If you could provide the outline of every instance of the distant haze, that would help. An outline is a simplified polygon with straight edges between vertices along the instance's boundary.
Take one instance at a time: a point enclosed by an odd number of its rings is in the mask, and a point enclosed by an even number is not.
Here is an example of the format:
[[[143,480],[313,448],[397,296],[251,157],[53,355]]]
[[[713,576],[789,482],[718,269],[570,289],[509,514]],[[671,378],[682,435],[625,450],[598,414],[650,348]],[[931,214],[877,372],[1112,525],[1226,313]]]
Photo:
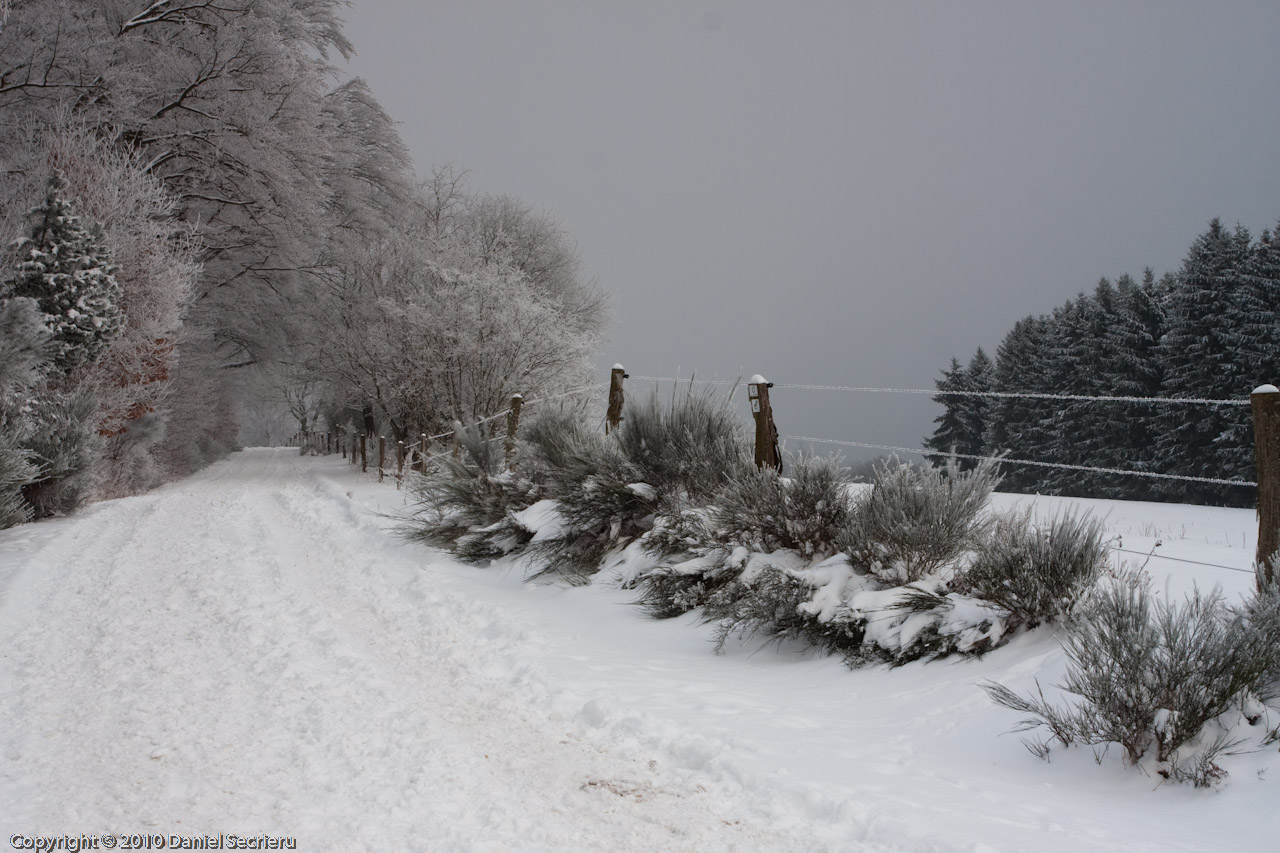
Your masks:
[[[760,371],[772,381],[929,388],[953,354],[966,361],[978,345],[993,350],[1015,319],[1048,310],[1106,277],[1172,270],[1212,216],[1259,231],[1280,219],[1280,4],[1272,2],[902,2],[634,3],[352,0],[347,31],[359,52],[349,71],[366,79],[400,126],[421,174],[444,162],[470,170],[473,189],[516,195],[553,213],[580,244],[586,272],[612,295],[617,321],[598,362],[602,373],[619,361],[633,374],[747,376]],[[941,409],[923,397],[778,390],[773,401],[781,431],[916,447]]]

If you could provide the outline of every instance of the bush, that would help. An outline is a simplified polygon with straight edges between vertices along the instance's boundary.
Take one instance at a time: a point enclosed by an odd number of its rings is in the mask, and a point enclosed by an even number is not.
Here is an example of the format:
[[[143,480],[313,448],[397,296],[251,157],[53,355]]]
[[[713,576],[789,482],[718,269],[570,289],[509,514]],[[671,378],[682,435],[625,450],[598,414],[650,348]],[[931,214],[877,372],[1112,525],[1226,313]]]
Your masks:
[[[718,400],[710,393],[698,395],[690,390],[684,394],[674,393],[669,406],[664,406],[655,392],[642,404],[627,406],[616,436],[617,445],[625,459],[637,468],[641,480],[655,488],[665,507],[677,509],[707,504],[729,480],[754,470],[751,451],[742,422],[733,412],[730,394]]]
[[[21,447],[17,437],[8,432],[8,425],[0,412],[0,530],[31,520],[33,509],[22,496],[22,489],[39,478],[39,467],[33,463],[30,452]]]
[[[436,470],[424,475],[411,475],[407,481],[409,491],[417,503],[399,529],[402,536],[452,550],[459,557],[475,563],[493,559],[518,548],[529,541],[529,535],[510,522],[510,513],[529,507],[541,497],[541,490],[537,484],[504,470],[503,455],[496,442],[485,440],[476,429],[465,431],[461,441],[464,453],[459,460],[446,456],[438,460]]]
[[[576,426],[557,431],[545,426],[529,434],[534,462],[546,471],[550,496],[556,500],[563,526],[559,535],[537,543],[529,554],[543,565],[533,576],[552,574],[579,583],[598,571],[607,555],[652,530],[659,512],[678,514],[684,507],[707,500],[725,482],[725,477],[750,465],[743,430],[725,400],[689,393],[674,396],[668,409],[653,395],[644,403],[626,408],[620,428],[610,436],[601,436]]]
[[[851,653],[862,645],[864,625],[858,621],[824,618],[809,606],[818,586],[816,578],[801,576],[775,566],[766,566],[748,580],[737,579],[708,596],[704,617],[707,622],[716,622],[716,649],[720,652],[731,637],[738,636],[747,639],[761,634],[772,642],[799,641],[826,651]]]
[[[806,559],[823,559],[838,551],[837,545],[849,526],[851,503],[845,492],[844,470],[832,460],[801,456],[795,459],[791,478],[783,478],[773,469],[750,469],[730,478],[714,500],[712,519],[719,540],[766,553],[782,549],[793,550]]]
[[[97,438],[92,429],[96,408],[95,399],[86,391],[60,392],[46,386],[31,399],[28,416],[29,424],[25,444],[33,461],[40,466],[40,477],[23,488],[23,496],[33,509],[35,518],[69,514],[79,508],[93,484],[90,480]]]
[[[1101,521],[1067,512],[1044,522],[1036,522],[1029,511],[999,518],[991,525],[988,536],[976,545],[974,560],[954,584],[959,590],[997,605],[1009,613],[1014,623],[1031,627],[1043,622],[1064,621],[1094,585],[1107,565],[1107,548]]]
[[[1200,735],[1204,725],[1220,715],[1265,677],[1266,660],[1256,653],[1257,636],[1242,613],[1225,607],[1220,592],[1195,593],[1179,605],[1153,600],[1147,581],[1125,574],[1100,589],[1080,611],[1063,642],[1069,663],[1062,689],[1081,698],[1080,705],[1059,709],[1040,696],[1025,698],[1000,685],[989,682],[983,687],[997,704],[1032,715],[1019,726],[1023,731],[1045,725],[1061,744],[1120,744],[1129,763],[1137,764],[1153,745],[1163,773],[1172,778],[1203,778],[1211,767],[1195,756],[1180,764],[1178,749]],[[1223,747],[1220,739],[1205,746],[1211,753]],[[1033,751],[1046,751],[1043,743]]]
[[[707,603],[714,593],[727,594],[726,586],[737,577],[749,552],[766,553],[787,549],[809,562],[829,557],[848,523],[850,503],[846,495],[842,469],[833,461],[799,456],[791,478],[781,478],[775,470],[750,468],[730,477],[708,510],[689,510],[661,519],[643,541],[648,554],[666,562],[640,578],[644,591],[638,603],[658,619],[676,616]]]
[[[881,590],[867,590],[854,594],[839,617],[845,621],[861,623],[864,638],[862,644],[845,652],[845,663],[852,668],[878,663],[900,666],[913,661],[935,659],[954,654],[980,656],[998,645],[1009,635],[1004,617],[986,603],[948,590],[944,584],[916,582],[908,585]]]
[[[840,544],[856,567],[868,571],[887,583],[908,583],[920,580],[944,566],[972,545],[982,532],[981,512],[998,479],[993,463],[983,462],[972,470],[961,472],[953,460],[944,468],[920,468],[893,461],[878,468],[874,488],[855,506],[849,531]]]

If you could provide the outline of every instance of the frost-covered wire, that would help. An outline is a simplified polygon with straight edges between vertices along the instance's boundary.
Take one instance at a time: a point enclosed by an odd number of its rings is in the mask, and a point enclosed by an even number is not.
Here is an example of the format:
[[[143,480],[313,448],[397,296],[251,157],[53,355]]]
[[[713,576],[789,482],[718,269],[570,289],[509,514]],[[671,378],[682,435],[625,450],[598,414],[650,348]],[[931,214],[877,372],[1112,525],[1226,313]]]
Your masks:
[[[788,383],[771,383],[774,389],[788,389],[845,392],[891,393],[936,396],[963,396],[1005,399],[1028,399],[1096,402],[1225,406],[1250,406],[1249,399],[1225,399],[1096,395],[1057,394],[1034,392],[1017,392],[925,389]],[[666,382],[691,382],[696,384],[727,385],[739,384],[740,380],[683,379],[672,377],[638,376],[632,378],[645,381]]]
[[[666,382],[702,384],[724,386],[741,384],[739,380],[724,380],[669,377],[643,376],[634,376],[630,378],[639,381]]]
[[[599,391],[605,388],[604,384],[597,383],[591,385],[554,395],[537,398],[523,402],[524,406],[534,405],[585,393],[589,391]]]
[[[523,401],[523,406],[529,406],[604,388],[604,386],[598,383],[554,395]],[[511,412],[510,408],[469,424],[464,429],[476,427],[507,417]],[[429,441],[451,437],[455,434],[453,429],[439,434],[426,436]]]
[[[1141,552],[1112,546],[1111,550],[1118,552],[1151,558],[1154,558],[1202,566],[1253,574],[1253,570],[1227,566],[1185,559],[1166,556],[1152,552]]]
[[[1014,464],[1090,472],[1144,477],[1221,485],[1256,487],[1255,482],[1138,471],[1039,461],[943,452],[902,447],[792,435],[782,435],[778,437],[795,440],[897,452],[913,453],[928,456],[939,456],[982,461],[991,461],[1004,464]]]
[[[807,390],[912,394],[936,396],[965,396],[1010,399],[1030,399],[1099,402],[1202,405],[1221,406],[1248,406],[1251,402],[1247,399],[1224,399],[1086,395],[1054,394],[1034,392],[1012,392],[957,390],[940,390],[821,385],[791,383],[775,383],[773,387]]]

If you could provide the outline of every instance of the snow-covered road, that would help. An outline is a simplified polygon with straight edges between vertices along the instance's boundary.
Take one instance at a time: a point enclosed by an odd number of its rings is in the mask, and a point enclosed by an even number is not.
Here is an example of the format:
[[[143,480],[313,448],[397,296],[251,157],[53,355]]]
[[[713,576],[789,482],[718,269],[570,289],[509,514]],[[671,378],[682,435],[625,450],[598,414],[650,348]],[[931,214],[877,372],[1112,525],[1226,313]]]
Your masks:
[[[76,519],[35,526],[6,540],[11,558],[23,552],[24,571],[3,578],[0,823],[8,836],[100,833],[294,835],[303,850],[812,850],[817,842],[752,817],[748,801],[706,785],[693,773],[666,766],[665,757],[615,746],[538,698],[541,685],[523,670],[519,629],[497,622],[488,608],[436,590],[399,545],[400,559],[371,558],[369,536],[386,536],[338,501],[316,498],[327,487],[307,475],[315,465],[288,452],[249,451],[151,495],[98,505]]]
[[[1008,732],[1018,717],[991,704],[976,684],[994,678],[1021,692],[1059,679],[1063,658],[1052,635],[1037,631],[982,659],[850,672],[835,659],[749,644],[713,654],[707,629],[690,617],[662,622],[647,619],[609,579],[580,588],[522,584],[519,568],[476,569],[390,535],[386,513],[403,507],[402,495],[334,458],[303,458],[289,450],[249,450],[152,494],[94,505],[75,517],[0,531],[0,838],[147,833],[171,838],[221,834],[291,836],[300,850],[546,851],[1082,851],[1270,850],[1280,827],[1274,801],[1275,746],[1229,759],[1227,784],[1214,792],[1167,784],[1085,750],[1058,751],[1050,765],[1032,758]],[[1250,511],[1077,501],[1100,515],[1129,548],[1237,567],[1248,567],[1253,548]],[[1249,574],[1156,559],[1147,562],[1156,583],[1174,591],[1222,582],[1230,596],[1249,589]],[[1003,507],[1024,499],[996,496]]]

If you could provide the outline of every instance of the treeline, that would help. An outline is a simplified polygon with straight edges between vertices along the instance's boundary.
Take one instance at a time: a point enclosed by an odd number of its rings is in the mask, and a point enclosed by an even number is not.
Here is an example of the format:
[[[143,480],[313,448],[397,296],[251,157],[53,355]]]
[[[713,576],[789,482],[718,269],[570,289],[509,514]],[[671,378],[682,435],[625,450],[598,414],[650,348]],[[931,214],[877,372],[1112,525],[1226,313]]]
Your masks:
[[[446,169],[420,181],[391,119],[362,80],[344,78],[337,62],[352,54],[335,0],[30,0],[0,4],[0,526],[67,511],[86,500],[130,494],[202,466],[236,448],[246,415],[291,408],[296,428],[310,428],[327,415],[414,433],[493,410],[492,400],[580,380],[605,318],[599,291],[581,279],[573,244],[553,220],[515,199],[469,193],[460,174]]]
[[[997,348],[994,361],[980,348],[965,366],[955,358],[936,383],[938,391],[982,391],[1246,401],[1253,387],[1280,379],[1280,236],[1265,230],[1255,241],[1244,227],[1226,228],[1216,218],[1192,244],[1180,269],[1157,279],[1148,268],[1140,281],[1126,275],[1113,282],[1103,278],[1092,293],[1083,293],[1047,314],[1018,321]],[[1086,466],[1219,479],[1254,480],[1251,419],[1248,406],[1062,401],[946,394],[935,398],[945,409],[925,446],[935,451]],[[1244,506],[1254,503],[1253,488],[1009,464],[1003,466],[1003,489],[1022,492]]]

